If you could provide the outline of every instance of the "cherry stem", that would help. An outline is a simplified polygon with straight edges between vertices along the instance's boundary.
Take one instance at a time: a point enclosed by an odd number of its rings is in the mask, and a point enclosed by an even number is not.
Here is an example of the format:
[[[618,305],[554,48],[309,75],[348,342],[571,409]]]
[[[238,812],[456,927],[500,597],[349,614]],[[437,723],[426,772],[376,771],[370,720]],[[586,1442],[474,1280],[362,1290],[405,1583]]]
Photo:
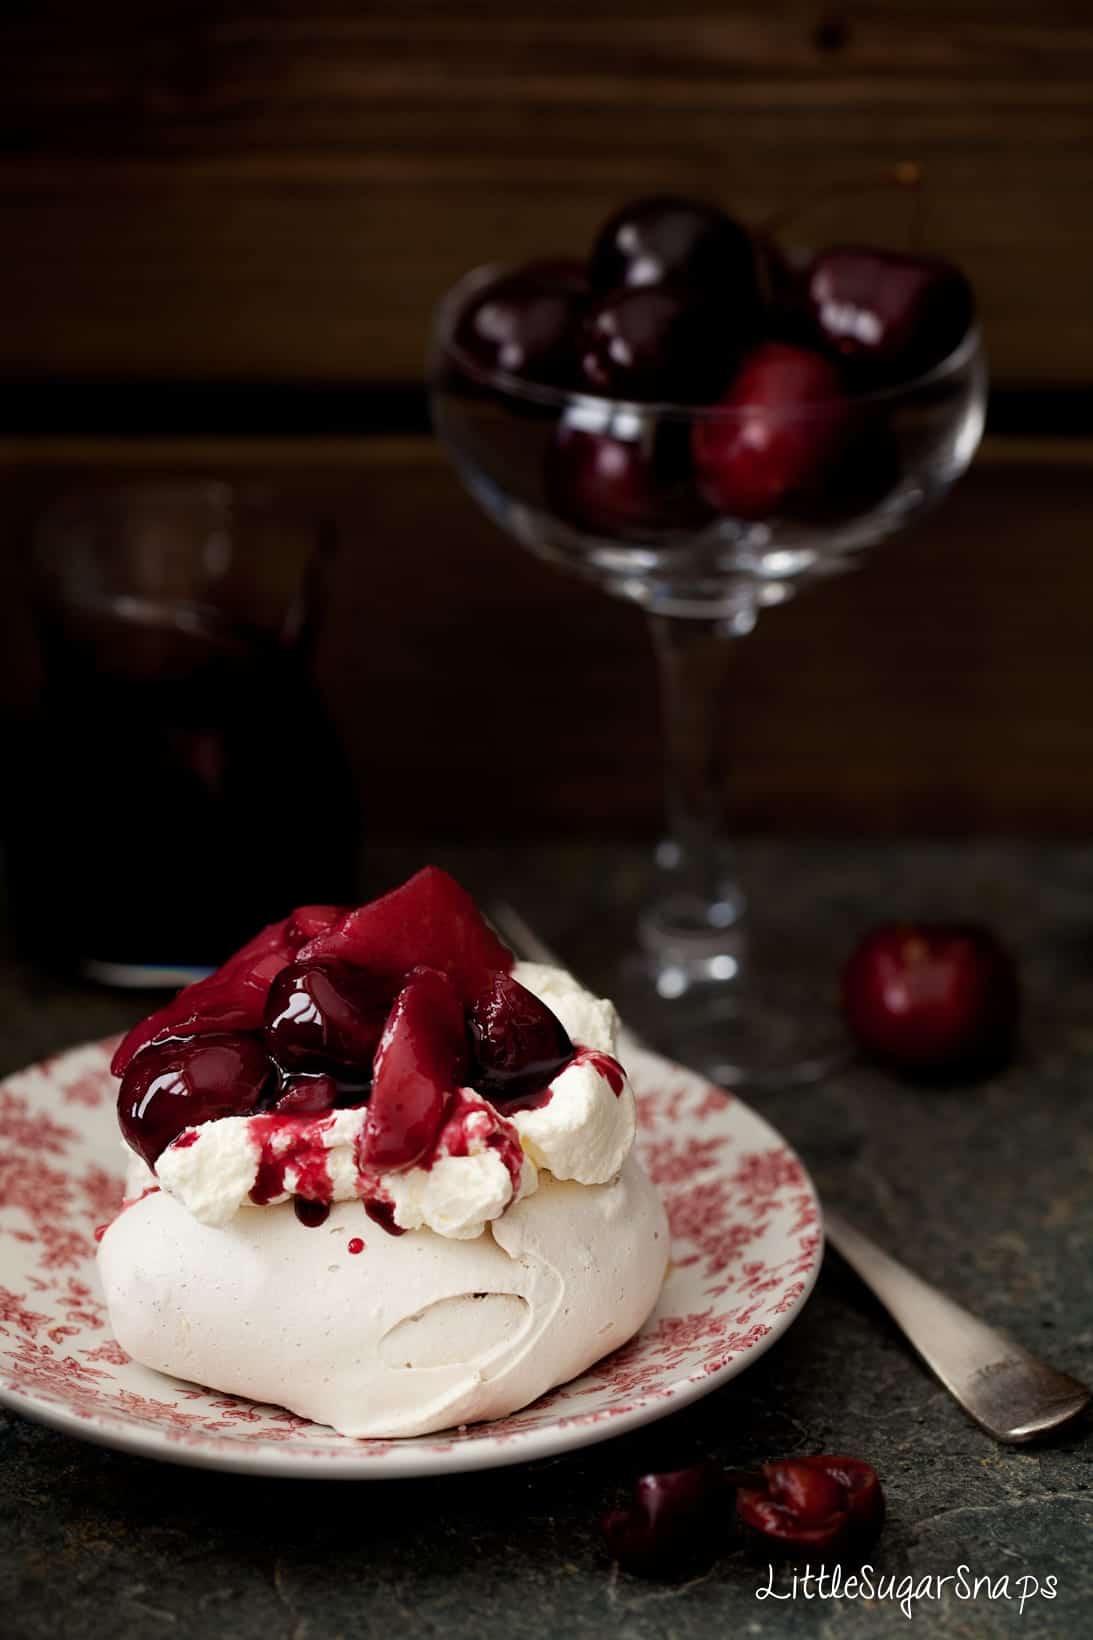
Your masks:
[[[915,193],[908,242],[917,246],[921,236],[925,172],[922,166],[913,161],[904,161],[867,175],[833,183],[809,200],[780,210],[760,225],[760,234],[774,238],[788,225],[801,217],[806,212],[835,198],[855,195],[893,186],[912,189]]]

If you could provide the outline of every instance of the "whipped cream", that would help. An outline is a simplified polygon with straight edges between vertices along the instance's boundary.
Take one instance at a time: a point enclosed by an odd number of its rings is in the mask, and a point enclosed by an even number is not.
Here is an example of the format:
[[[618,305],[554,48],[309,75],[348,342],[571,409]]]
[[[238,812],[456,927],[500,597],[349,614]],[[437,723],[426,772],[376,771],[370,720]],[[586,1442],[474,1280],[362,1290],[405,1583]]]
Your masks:
[[[620,1025],[613,1005],[590,994],[560,967],[520,962],[513,969],[514,978],[550,1006],[579,1050],[574,1059],[557,1075],[540,1105],[503,1115],[472,1089],[461,1089],[429,1162],[397,1172],[369,1174],[358,1168],[358,1146],[367,1108],[339,1110],[312,1117],[263,1115],[221,1118],[186,1130],[159,1156],[154,1175],[141,1163],[130,1175],[129,1196],[156,1182],[204,1226],[227,1226],[241,1209],[278,1204],[295,1195],[336,1203],[360,1197],[387,1205],[399,1230],[429,1229],[448,1239],[471,1240],[537,1189],[540,1169],[557,1179],[593,1187],[616,1179],[632,1147],[637,1126],[634,1093],[613,1058]]]

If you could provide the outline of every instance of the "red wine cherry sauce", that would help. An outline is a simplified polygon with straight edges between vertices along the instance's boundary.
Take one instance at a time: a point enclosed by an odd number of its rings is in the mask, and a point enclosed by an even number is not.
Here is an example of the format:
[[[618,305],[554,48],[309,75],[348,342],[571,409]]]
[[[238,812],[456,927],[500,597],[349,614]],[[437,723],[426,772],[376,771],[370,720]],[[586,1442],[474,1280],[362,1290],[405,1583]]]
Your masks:
[[[524,1162],[519,1139],[503,1112],[547,1103],[553,1079],[572,1061],[594,1063],[618,1095],[624,1083],[621,1068],[610,1056],[575,1047],[555,1014],[507,972],[513,958],[485,925],[469,897],[448,875],[430,866],[393,892],[353,912],[334,905],[307,905],[263,929],[210,977],[188,988],[130,1032],[116,1053],[113,1068],[122,1078],[118,1109],[124,1137],[151,1167],[169,1144],[194,1145],[203,1124],[227,1116],[245,1117],[259,1157],[250,1200],[264,1206],[292,1193],[301,1223],[322,1224],[333,1193],[327,1148],[334,1111],[350,1107],[366,1110],[355,1146],[359,1191],[374,1221],[398,1234],[382,1174],[485,1148],[496,1151],[518,1189]]]
[[[249,1129],[259,1145],[259,1161],[256,1179],[249,1196],[256,1205],[266,1205],[287,1192],[287,1172],[292,1169],[295,1175],[293,1188],[297,1196],[309,1201],[329,1203],[333,1195],[333,1186],[328,1167],[328,1153],[323,1142],[333,1120],[330,1113],[316,1120],[268,1113],[253,1115]]]

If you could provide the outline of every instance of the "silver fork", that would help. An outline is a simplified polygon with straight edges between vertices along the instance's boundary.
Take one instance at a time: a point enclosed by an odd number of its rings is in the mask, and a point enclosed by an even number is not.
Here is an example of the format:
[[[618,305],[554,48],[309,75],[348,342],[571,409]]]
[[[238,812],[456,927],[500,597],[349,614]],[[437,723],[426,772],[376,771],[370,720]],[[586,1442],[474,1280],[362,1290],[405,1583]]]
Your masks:
[[[889,1255],[835,1211],[824,1208],[825,1237],[874,1294],[934,1374],[975,1422],[1001,1443],[1021,1444],[1055,1431],[1077,1418],[1090,1403],[1090,1389],[987,1325]],[[516,954],[527,959],[566,967],[512,906],[500,902],[491,909],[491,921]],[[623,1033],[630,1044],[640,1049],[646,1046],[628,1027]]]

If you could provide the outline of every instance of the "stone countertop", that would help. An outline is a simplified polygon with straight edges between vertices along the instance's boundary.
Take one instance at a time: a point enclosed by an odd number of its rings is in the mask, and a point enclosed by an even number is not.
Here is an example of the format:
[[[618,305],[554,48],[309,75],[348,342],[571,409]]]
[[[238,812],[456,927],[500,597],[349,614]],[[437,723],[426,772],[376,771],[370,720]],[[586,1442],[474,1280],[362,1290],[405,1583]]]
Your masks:
[[[164,1465],[83,1444],[13,1416],[0,1414],[4,1459],[0,1501],[0,1632],[12,1640],[110,1640],[372,1636],[531,1636],[722,1637],[732,1635],[893,1635],[908,1632],[897,1601],[756,1597],[769,1580],[765,1564],[731,1548],[707,1576],[676,1588],[643,1583],[614,1572],[601,1549],[596,1520],[637,1474],[711,1453],[738,1467],[794,1452],[846,1451],[874,1462],[886,1486],[890,1521],[870,1558],[878,1573],[921,1583],[969,1567],[999,1598],[919,1600],[912,1634],[1070,1636],[1087,1631],[1093,1600],[1093,1447],[1086,1428],[1042,1447],[1004,1449],[976,1430],[925,1370],[853,1277],[830,1255],[812,1300],[785,1338],[741,1377],[661,1424],[570,1456],[463,1477],[373,1484],[272,1481]],[[1006,1073],[971,1088],[918,1088],[855,1064],[815,1088],[754,1101],[801,1151],[823,1193],[927,1278],[1087,1382],[1093,1368],[1093,849],[1017,845],[750,845],[742,852],[742,874],[761,916],[830,945],[832,972],[857,931],[877,918],[916,913],[989,918],[1020,954],[1026,1001],[1022,1051]],[[600,981],[616,909],[632,904],[642,881],[644,850],[602,844],[563,847],[434,851],[477,892],[510,895],[577,969]],[[128,1023],[134,1000],[43,979],[8,957],[0,966],[0,1071]],[[371,861],[377,890],[430,852],[388,850]],[[1018,1617],[1018,1579],[1058,1579],[1055,1600],[1033,1597]],[[781,1571],[773,1588],[789,1597],[791,1574]]]

